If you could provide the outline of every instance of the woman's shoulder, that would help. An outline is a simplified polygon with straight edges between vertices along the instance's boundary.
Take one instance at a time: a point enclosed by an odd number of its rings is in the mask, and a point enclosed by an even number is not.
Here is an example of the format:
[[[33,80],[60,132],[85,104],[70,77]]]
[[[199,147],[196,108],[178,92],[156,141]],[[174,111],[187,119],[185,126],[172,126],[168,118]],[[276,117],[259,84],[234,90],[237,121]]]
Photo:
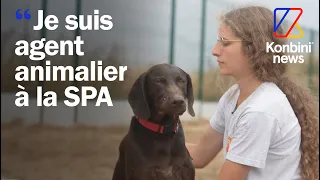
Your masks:
[[[253,97],[253,102],[259,103],[264,102],[266,103],[261,103],[265,105],[270,105],[270,104],[274,105],[274,103],[279,103],[283,104],[284,103],[288,103],[288,100],[286,96],[276,84],[271,82],[264,82],[259,88],[259,89],[255,94],[254,99]]]
[[[223,94],[220,99],[221,101],[226,100],[228,99],[229,101],[232,97],[237,98],[235,97],[238,92],[239,89],[238,84],[235,84],[233,85],[226,90]]]
[[[250,101],[248,104],[248,108],[245,110],[249,111],[262,112],[270,115],[276,118],[277,119],[281,119],[286,117],[284,116],[294,116],[294,112],[291,105],[286,96],[276,84],[267,82],[268,83],[263,83],[263,84],[257,93]]]

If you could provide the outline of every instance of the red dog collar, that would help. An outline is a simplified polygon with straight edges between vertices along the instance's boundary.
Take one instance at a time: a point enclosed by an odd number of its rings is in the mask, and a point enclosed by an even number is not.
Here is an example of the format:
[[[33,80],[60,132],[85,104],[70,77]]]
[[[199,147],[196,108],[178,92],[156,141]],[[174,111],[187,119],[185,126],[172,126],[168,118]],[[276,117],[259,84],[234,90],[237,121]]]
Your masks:
[[[140,119],[137,115],[136,117],[139,123],[145,127],[146,128],[155,132],[163,134],[174,133],[176,133],[178,131],[179,127],[179,123],[175,123],[170,125],[160,125],[146,120]]]

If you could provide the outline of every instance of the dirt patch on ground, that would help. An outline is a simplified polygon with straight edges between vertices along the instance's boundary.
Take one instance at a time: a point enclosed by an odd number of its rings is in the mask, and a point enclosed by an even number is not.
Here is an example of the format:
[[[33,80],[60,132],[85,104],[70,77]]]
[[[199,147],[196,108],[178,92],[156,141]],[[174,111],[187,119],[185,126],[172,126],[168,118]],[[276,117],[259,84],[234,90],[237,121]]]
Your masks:
[[[2,124],[1,131],[1,175],[10,178],[16,178],[20,180],[100,180],[111,179],[114,166],[118,156],[118,146],[121,140],[127,131],[129,127],[98,127],[78,126],[66,128],[62,127],[46,126],[32,125],[34,126],[27,126],[17,123]],[[221,154],[205,168],[200,170],[196,170],[196,180],[211,180],[216,178],[221,166],[223,159]],[[187,142],[195,142],[198,137],[203,133],[203,129],[208,125],[208,121],[202,120],[194,122],[183,122]]]

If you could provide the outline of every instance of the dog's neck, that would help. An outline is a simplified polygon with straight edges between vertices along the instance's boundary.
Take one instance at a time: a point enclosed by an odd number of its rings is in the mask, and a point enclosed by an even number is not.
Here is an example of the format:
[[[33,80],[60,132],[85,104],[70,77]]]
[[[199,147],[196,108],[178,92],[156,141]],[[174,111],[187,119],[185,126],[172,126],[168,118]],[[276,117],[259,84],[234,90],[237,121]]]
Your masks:
[[[158,114],[151,115],[151,116],[148,120],[148,121],[161,125],[166,125],[176,123],[180,122],[179,121],[179,115],[175,115],[163,114],[158,113]]]
[[[151,116],[147,119],[143,119],[136,115],[135,118],[133,125],[135,125],[136,124],[137,126],[135,127],[143,127],[146,129],[148,129],[157,133],[164,134],[174,134],[178,131],[181,121],[180,123],[179,115],[174,115],[158,113],[157,114],[153,113],[151,113]],[[138,125],[137,124],[141,124],[139,125]]]
[[[134,121],[132,125],[138,125],[134,127],[144,127],[144,128],[152,131],[157,133],[158,134],[174,134],[178,132],[180,124],[179,122],[168,124],[163,124],[163,125],[159,123],[155,123],[148,120],[144,120],[136,116]]]

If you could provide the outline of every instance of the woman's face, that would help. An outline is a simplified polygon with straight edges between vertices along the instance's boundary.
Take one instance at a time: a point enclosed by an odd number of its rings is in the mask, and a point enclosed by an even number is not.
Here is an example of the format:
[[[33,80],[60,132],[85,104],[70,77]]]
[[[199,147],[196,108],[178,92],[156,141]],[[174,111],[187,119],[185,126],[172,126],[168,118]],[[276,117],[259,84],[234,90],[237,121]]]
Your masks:
[[[220,68],[220,73],[223,75],[236,77],[234,78],[239,79],[242,77],[247,75],[250,71],[248,58],[246,58],[242,51],[242,45],[241,40],[237,37],[235,35],[229,28],[229,27],[224,24],[220,24],[219,30],[218,33],[219,35],[219,39],[212,51],[212,54],[217,57],[217,60],[219,64]]]

